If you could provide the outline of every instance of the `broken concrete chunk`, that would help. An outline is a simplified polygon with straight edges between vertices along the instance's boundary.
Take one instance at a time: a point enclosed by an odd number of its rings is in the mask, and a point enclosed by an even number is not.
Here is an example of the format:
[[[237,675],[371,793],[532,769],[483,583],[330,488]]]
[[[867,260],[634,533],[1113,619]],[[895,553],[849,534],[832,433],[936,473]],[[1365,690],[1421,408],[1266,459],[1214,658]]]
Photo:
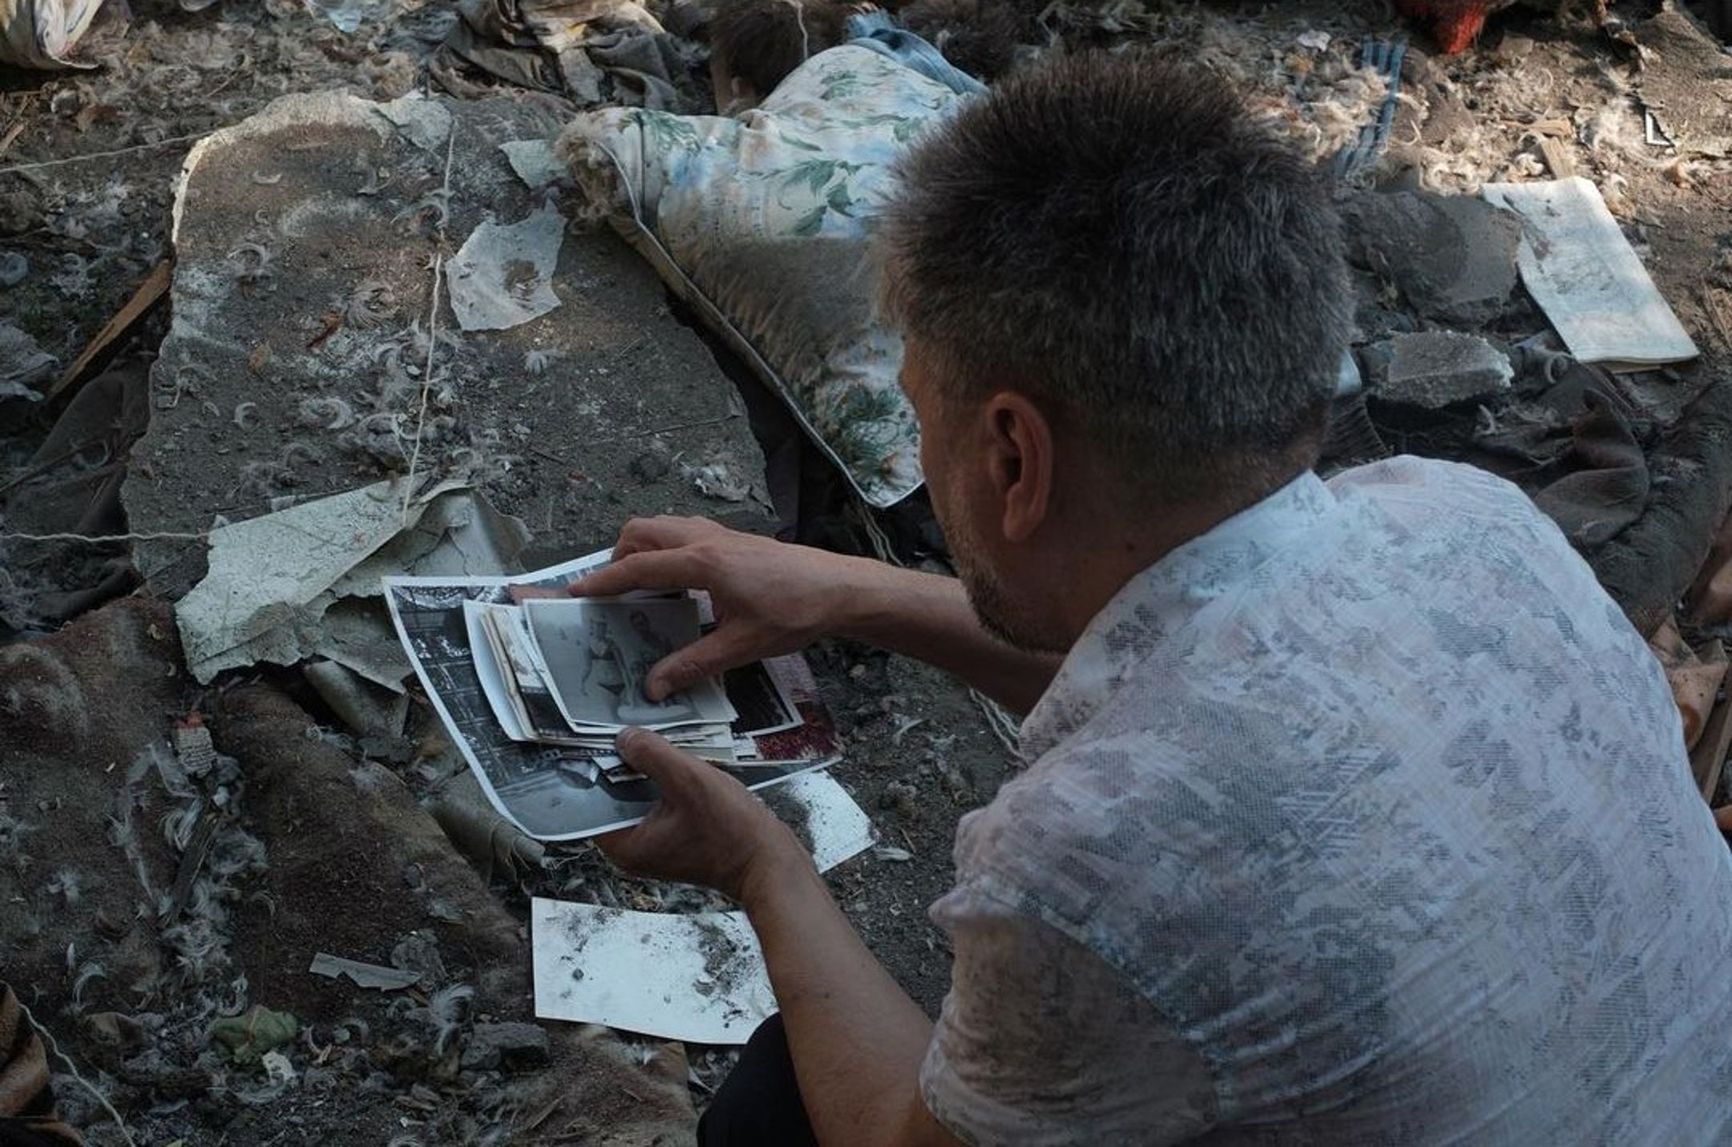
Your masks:
[[[450,269],[450,303],[460,325],[465,331],[506,329],[525,323],[560,306],[560,300],[552,289],[550,279],[558,260],[565,227],[563,216],[551,205],[546,204],[516,224],[500,225],[488,220],[476,227],[452,261]]]
[[[627,468],[656,435],[688,461],[713,446],[725,447],[760,493],[763,460],[730,383],[698,336],[667,311],[662,282],[615,233],[598,227],[563,233],[557,213],[517,172],[546,146],[546,114],[515,99],[410,99],[381,104],[331,92],[280,98],[258,114],[202,140],[189,152],[175,205],[172,325],[151,370],[150,393],[159,400],[129,460],[121,498],[132,530],[157,537],[134,546],[133,562],[153,593],[179,599],[205,576],[207,547],[200,541],[163,535],[203,535],[218,515],[237,521],[408,472],[470,479],[503,512],[536,524],[544,552],[585,552],[613,535],[627,516],[724,512],[738,526],[765,527],[759,498],[722,506],[687,484],[637,482]],[[433,300],[435,258],[490,232],[521,230],[524,220],[543,254],[498,269],[507,318],[540,317],[482,335],[465,334],[452,307],[476,294],[447,253]],[[374,682],[407,667],[398,650],[393,666],[345,639],[334,658]],[[444,531],[459,551],[471,530]],[[321,636],[330,630],[334,611],[317,621]]]
[[[1517,279],[1517,255],[1522,229],[1515,215],[1481,199],[1420,192],[1364,193],[1349,196],[1341,205],[1351,261],[1390,280],[1421,317],[1449,324],[1481,325],[1496,317],[1507,303]]]
[[[1466,334],[1439,331],[1400,335],[1366,349],[1366,359],[1376,381],[1373,394],[1381,401],[1435,410],[1466,403],[1479,402],[1509,390],[1514,371],[1507,356],[1483,338]]]
[[[522,1069],[543,1066],[550,1060],[549,1034],[538,1025],[522,1022],[478,1023],[473,1029],[461,1058],[461,1067],[466,1070]]]

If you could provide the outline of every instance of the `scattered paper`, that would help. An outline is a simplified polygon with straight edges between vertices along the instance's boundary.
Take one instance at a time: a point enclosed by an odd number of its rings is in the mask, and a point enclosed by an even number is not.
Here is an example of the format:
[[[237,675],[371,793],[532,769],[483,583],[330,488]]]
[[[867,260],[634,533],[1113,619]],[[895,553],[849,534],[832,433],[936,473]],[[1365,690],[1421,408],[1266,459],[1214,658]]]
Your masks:
[[[1592,182],[1579,176],[1553,182],[1486,184],[1482,193],[1486,200],[1520,215],[1525,233],[1517,257],[1522,280],[1576,359],[1618,371],[1641,370],[1697,358],[1699,351],[1647,273]]]
[[[321,952],[316,954],[309,969],[309,973],[335,979],[346,977],[360,987],[378,990],[395,990],[410,987],[420,980],[420,973],[348,959]]]
[[[536,1018],[600,1024],[641,1034],[705,1044],[743,1044],[761,1022],[777,1010],[757,939],[743,912],[661,915],[537,898],[531,903]]]
[[[604,726],[575,727],[539,682],[544,668],[526,634],[521,647],[505,648],[500,619],[520,626],[525,611],[515,604],[516,597],[571,599],[560,590],[608,561],[607,550],[517,577],[386,577],[386,601],[404,649],[432,704],[495,809],[521,832],[542,841],[577,839],[637,823],[653,809],[659,796],[653,783],[622,767],[614,749],[626,679],[640,672],[647,655],[631,657],[638,667],[595,684],[613,699],[615,720]],[[679,725],[664,734],[686,751],[726,768],[748,788],[758,789],[835,762],[840,752],[834,722],[802,657],[789,655],[724,675],[724,700],[736,716],[727,724]],[[587,692],[582,667],[567,666],[578,678],[577,693]],[[508,668],[507,659],[515,655],[523,664]],[[699,602],[699,624],[705,623],[704,602]],[[624,627],[633,626],[628,606]]]
[[[827,771],[812,771],[797,775],[777,790],[778,799],[794,802],[803,808],[807,833],[818,871],[826,871],[871,847],[874,842],[873,826],[868,815]]]
[[[550,283],[557,263],[565,229],[565,219],[552,204],[545,204],[516,224],[502,225],[489,221],[477,225],[450,264],[450,302],[459,324],[466,331],[508,329],[546,314],[561,304]]]
[[[289,665],[309,656],[323,656],[397,692],[411,669],[378,601],[383,574],[443,571],[499,572],[528,539],[522,523],[499,514],[459,483],[441,483],[404,506],[401,484],[390,480],[212,530],[207,576],[178,603],[175,613],[190,671],[203,684],[224,670],[266,662]]]
[[[444,149],[451,132],[453,119],[452,114],[442,101],[424,98],[420,92],[412,92],[395,100],[378,105],[378,111],[388,119],[413,143],[425,150],[437,152]]]
[[[532,190],[541,191],[568,177],[568,170],[555,154],[550,140],[544,139],[508,141],[499,145],[516,175]]]

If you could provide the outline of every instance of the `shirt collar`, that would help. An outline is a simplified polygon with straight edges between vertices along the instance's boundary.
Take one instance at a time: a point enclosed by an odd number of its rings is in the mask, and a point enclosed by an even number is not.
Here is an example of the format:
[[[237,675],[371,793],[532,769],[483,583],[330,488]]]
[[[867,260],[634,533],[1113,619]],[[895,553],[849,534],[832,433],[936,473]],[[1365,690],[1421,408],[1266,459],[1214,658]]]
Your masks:
[[[1308,533],[1337,506],[1333,493],[1314,473],[1307,471],[1278,490],[1174,550],[1132,577],[1093,618],[1075,643],[1041,699],[1024,720],[1021,731],[1022,753],[1031,761],[1046,753],[1100,710],[1129,673],[1149,656],[1158,644],[1210,602],[1242,583],[1274,554]]]

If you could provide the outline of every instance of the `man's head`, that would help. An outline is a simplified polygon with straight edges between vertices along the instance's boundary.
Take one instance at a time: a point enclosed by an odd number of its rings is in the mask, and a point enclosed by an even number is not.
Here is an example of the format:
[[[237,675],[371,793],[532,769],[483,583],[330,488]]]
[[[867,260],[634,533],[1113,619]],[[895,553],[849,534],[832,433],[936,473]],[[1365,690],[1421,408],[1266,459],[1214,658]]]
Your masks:
[[[1231,88],[1210,74],[1143,55],[1086,54],[1010,79],[928,136],[902,164],[903,188],[884,221],[885,302],[907,338],[903,381],[922,421],[924,464],[936,509],[983,620],[1019,644],[1064,649],[1075,635],[1061,584],[1089,554],[1058,560],[1078,547],[1123,549],[1116,561],[1143,563],[1268,493],[1314,462],[1351,312],[1338,223],[1321,176],[1268,119],[1251,115]]]

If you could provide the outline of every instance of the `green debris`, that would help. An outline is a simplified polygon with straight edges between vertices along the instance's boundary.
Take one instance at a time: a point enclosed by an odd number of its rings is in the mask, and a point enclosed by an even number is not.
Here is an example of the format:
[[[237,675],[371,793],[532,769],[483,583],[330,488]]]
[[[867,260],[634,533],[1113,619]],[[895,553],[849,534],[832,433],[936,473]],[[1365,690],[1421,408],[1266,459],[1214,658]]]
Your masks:
[[[233,1061],[238,1065],[248,1066],[259,1064],[265,1054],[294,1040],[299,1035],[299,1022],[291,1013],[275,1011],[261,1005],[255,1005],[241,1016],[221,1019],[212,1024],[211,1035],[216,1041],[229,1049]]]

